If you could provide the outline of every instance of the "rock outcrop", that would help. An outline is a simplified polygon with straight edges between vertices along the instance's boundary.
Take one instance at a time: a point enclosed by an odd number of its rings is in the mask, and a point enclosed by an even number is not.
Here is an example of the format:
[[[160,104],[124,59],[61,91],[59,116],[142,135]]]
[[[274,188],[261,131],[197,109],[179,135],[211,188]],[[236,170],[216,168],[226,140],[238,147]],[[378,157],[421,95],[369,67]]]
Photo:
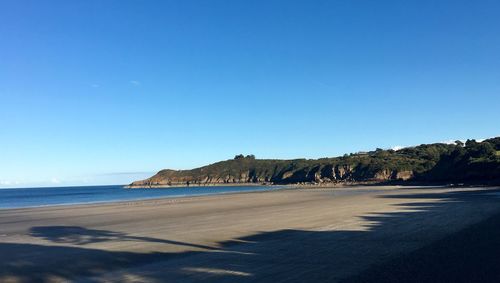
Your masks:
[[[414,147],[405,148],[397,151],[378,149],[374,151],[347,155],[334,158],[325,158],[313,160],[301,159],[287,160],[257,159],[252,155],[244,156],[239,154],[233,159],[190,170],[162,170],[150,178],[132,183],[130,187],[176,186],[255,184],[309,184],[404,181],[445,182],[471,182],[480,183],[486,180],[489,185],[500,181],[500,137],[478,142],[469,139],[465,144],[459,142],[452,144],[426,144]]]
[[[246,160],[240,159],[225,161],[192,170],[162,170],[155,175],[147,179],[134,182],[129,186],[134,187],[175,186],[192,186],[223,185],[246,184],[287,184],[310,183],[340,183],[344,182],[369,181],[406,180],[414,176],[411,170],[402,171],[387,169],[376,171],[371,173],[355,164],[319,164],[312,166],[301,165],[303,160],[298,161],[288,160]]]

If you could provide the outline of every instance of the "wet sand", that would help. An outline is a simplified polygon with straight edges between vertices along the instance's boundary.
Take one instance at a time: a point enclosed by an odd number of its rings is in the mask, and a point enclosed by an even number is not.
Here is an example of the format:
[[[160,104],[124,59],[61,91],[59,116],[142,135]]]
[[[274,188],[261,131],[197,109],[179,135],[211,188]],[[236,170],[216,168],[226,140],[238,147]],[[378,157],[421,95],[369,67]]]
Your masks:
[[[329,188],[306,189],[142,201],[107,204],[0,210],[0,282],[198,282],[300,282],[339,281],[359,274],[373,266],[413,252],[500,212],[500,190],[489,188],[408,188],[386,187]]]

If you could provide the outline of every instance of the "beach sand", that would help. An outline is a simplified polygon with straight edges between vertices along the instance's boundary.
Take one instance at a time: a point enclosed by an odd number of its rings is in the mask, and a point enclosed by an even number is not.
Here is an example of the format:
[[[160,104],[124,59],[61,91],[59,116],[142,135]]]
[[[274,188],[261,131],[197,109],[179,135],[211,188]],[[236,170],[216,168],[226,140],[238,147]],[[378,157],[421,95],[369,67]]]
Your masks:
[[[488,188],[411,188],[367,186],[346,188],[296,189],[274,191],[102,204],[37,208],[0,210],[0,282],[211,282],[332,282],[349,278],[366,270],[370,267],[415,251],[500,212],[500,189]]]

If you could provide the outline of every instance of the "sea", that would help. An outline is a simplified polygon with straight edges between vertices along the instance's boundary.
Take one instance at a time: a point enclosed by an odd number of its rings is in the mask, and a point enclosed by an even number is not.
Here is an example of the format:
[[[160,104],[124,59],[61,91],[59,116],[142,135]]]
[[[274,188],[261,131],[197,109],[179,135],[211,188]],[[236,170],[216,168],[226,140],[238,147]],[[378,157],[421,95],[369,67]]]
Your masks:
[[[128,189],[121,185],[112,185],[108,186],[90,186],[68,187],[17,188],[13,189],[0,189],[0,209],[24,208],[33,207],[68,205],[102,203],[142,200],[164,198],[174,198],[194,196],[226,194],[244,192],[267,191],[282,189],[285,187],[273,186],[211,186],[205,187],[201,186],[191,187],[148,188],[142,189],[140,188]]]

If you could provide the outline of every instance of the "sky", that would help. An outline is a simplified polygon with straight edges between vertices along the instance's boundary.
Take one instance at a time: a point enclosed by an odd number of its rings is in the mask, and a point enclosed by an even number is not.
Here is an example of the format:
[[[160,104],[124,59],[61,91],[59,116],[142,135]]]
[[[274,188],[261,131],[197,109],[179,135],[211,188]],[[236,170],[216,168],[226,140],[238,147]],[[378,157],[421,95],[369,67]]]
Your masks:
[[[163,168],[187,169],[231,158],[238,154],[253,154],[260,158],[320,158],[367,150],[471,138],[500,136],[500,1],[425,0],[391,1],[274,1],[190,1],[92,1],[43,1],[1,0],[0,8],[0,187],[14,187],[123,184],[146,177]]]

